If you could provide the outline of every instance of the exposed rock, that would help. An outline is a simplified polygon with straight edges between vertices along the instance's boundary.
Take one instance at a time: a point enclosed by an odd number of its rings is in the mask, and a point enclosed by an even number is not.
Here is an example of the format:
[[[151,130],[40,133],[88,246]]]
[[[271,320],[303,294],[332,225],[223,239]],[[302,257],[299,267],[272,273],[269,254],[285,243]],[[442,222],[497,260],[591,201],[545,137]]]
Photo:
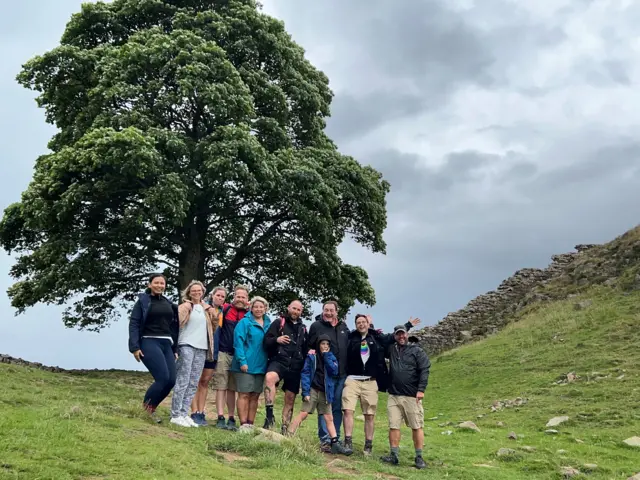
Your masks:
[[[479,432],[481,431],[476,425],[476,424],[470,421],[467,421],[460,423],[457,427],[461,429],[470,430],[477,431],[475,432]]]
[[[555,452],[560,455],[564,455],[568,452],[566,450],[560,449]]]
[[[63,373],[81,375],[98,372],[129,373],[146,374],[146,372],[122,370],[123,369],[66,369],[56,366],[47,366],[37,362],[31,362],[15,357],[9,356],[11,355],[0,354],[0,363],[9,364],[33,368],[54,373]]]
[[[532,453],[536,451],[536,448],[531,446],[521,446],[520,449],[529,453]]]
[[[505,426],[504,422],[500,421],[498,421],[496,425],[499,427],[505,427]]]
[[[286,437],[276,432],[260,428],[256,428],[255,430],[261,432],[256,436],[252,440],[259,441],[263,441],[272,443],[279,444],[286,439]]]
[[[584,441],[580,439],[577,438],[575,439],[576,443],[583,444],[584,444]]]
[[[518,436],[517,435],[515,432],[511,432],[508,434],[508,438],[513,440],[517,440]]]
[[[630,477],[626,480],[640,480],[640,472],[636,474],[631,477]]]
[[[632,447],[640,447],[640,437],[636,436],[632,437],[631,437],[625,440],[624,441],[625,444]]]
[[[566,478],[571,478],[577,475],[580,475],[581,473],[580,471],[572,467],[561,467],[561,474]]]
[[[513,456],[517,453],[516,450],[511,449],[507,448],[501,448],[497,451],[496,455],[499,457]]]
[[[491,411],[494,412],[499,411],[505,408],[519,407],[528,403],[528,399],[519,397],[512,400],[511,399],[501,400],[495,400],[490,407]]]
[[[587,471],[591,472],[597,470],[598,466],[599,465],[595,464],[588,463],[583,465],[583,468]]]
[[[495,466],[487,464],[472,464],[477,467],[490,468],[496,468]]]
[[[549,434],[554,435],[559,433],[558,430],[552,429],[547,429],[549,430],[545,430],[545,434]]]
[[[574,309],[577,310],[582,310],[587,308],[592,305],[592,301],[590,300],[584,300],[586,301],[579,302],[575,304],[574,305]]]
[[[559,416],[551,419],[547,422],[546,427],[554,427],[559,425],[569,420],[569,416]]]

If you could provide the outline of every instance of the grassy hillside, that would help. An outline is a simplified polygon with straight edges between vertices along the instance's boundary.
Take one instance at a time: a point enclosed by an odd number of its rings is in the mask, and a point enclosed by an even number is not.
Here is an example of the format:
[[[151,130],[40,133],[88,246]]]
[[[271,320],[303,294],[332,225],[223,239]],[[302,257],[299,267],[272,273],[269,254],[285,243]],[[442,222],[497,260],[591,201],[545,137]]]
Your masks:
[[[362,421],[356,424],[357,453],[348,459],[337,460],[316,452],[313,417],[304,425],[301,438],[278,445],[250,440],[247,436],[218,431],[212,428],[180,430],[174,427],[150,425],[139,411],[140,400],[149,377],[141,374],[97,374],[86,376],[50,373],[14,366],[0,364],[0,479],[90,479],[303,478],[510,479],[559,479],[561,467],[574,467],[594,479],[625,479],[640,471],[640,449],[625,446],[621,441],[640,434],[640,292],[626,295],[601,286],[569,301],[531,307],[514,323],[494,337],[433,358],[432,374],[426,396],[426,420],[425,455],[430,469],[419,472],[410,467],[412,456],[409,430],[403,430],[400,467],[382,466],[376,458],[387,450],[385,414],[378,417],[373,459],[362,458]],[[569,415],[569,421],[557,426],[558,434],[545,434],[547,420],[557,415]],[[526,399],[523,405],[490,412],[494,400]],[[467,419],[476,423],[481,432],[459,430],[455,425]],[[578,378],[570,383],[555,383],[573,371]],[[516,452],[503,458],[495,455],[502,447]],[[591,472],[584,464],[598,464]],[[507,438],[513,430],[517,440]]]

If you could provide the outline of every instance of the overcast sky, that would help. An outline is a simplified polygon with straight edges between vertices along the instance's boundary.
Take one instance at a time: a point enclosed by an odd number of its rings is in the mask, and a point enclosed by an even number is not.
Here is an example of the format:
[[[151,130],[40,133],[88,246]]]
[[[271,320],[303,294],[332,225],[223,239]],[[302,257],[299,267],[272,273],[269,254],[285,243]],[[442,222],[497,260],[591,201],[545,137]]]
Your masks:
[[[413,314],[431,325],[475,296],[491,290],[520,267],[546,267],[552,254],[571,251],[576,244],[604,242],[635,226],[640,217],[639,158],[640,102],[637,25],[640,18],[640,1],[553,0],[518,2],[510,0],[393,0],[263,0],[267,12],[283,19],[294,39],[306,49],[308,58],[329,76],[335,96],[328,131],[344,152],[381,170],[392,185],[388,209],[387,256],[375,255],[348,243],[342,247],[343,259],[367,268],[379,302],[370,311],[379,326],[390,328]],[[80,9],[80,0],[25,0],[4,5],[0,23],[0,140],[3,172],[0,176],[0,208],[18,200],[30,179],[35,158],[44,152],[53,131],[33,100],[34,95],[13,80],[26,59],[55,47],[71,14]],[[6,295],[11,258],[2,252],[0,260],[0,352],[67,368],[137,368],[127,349],[127,318],[98,334],[64,329],[58,308],[39,306],[16,318]]]

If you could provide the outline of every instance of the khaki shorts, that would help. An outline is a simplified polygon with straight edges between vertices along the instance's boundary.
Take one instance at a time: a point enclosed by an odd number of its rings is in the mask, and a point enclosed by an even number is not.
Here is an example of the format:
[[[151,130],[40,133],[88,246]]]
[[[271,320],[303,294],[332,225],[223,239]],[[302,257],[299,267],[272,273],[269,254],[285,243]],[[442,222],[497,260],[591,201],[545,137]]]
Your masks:
[[[424,427],[424,412],[422,402],[417,402],[415,397],[391,395],[388,396],[387,411],[390,429],[400,429],[403,418],[407,427],[413,430],[417,430]]]
[[[319,391],[312,388],[310,393],[310,397],[309,401],[303,401],[302,407],[302,411],[311,414],[317,409],[318,415],[322,415],[327,414],[332,412],[332,404],[327,403],[325,393]]]
[[[223,352],[219,352],[218,357],[218,361],[216,370],[212,379],[211,386],[212,390],[227,390],[236,391],[235,379],[230,369],[233,358],[233,356]]]
[[[378,386],[376,380],[361,381],[347,378],[342,395],[342,409],[345,410],[355,411],[359,399],[363,415],[376,415],[378,400]]]

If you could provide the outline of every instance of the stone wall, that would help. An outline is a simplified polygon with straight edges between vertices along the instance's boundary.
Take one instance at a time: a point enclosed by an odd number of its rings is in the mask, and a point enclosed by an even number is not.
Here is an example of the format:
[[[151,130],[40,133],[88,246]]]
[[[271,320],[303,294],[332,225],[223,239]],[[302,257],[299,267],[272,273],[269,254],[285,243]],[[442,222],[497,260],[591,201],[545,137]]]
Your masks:
[[[142,372],[138,372],[115,369],[102,370],[98,369],[73,369],[67,370],[57,366],[47,366],[37,362],[31,362],[18,358],[3,354],[0,354],[0,364],[10,364],[29,367],[41,370],[57,373],[63,373],[84,375],[84,374],[108,372],[144,373]]]
[[[476,297],[460,310],[450,313],[436,325],[427,327],[415,332],[421,344],[431,356],[497,332],[508,323],[513,315],[529,304],[538,301],[545,301],[553,299],[552,292],[546,293],[543,287],[553,281],[567,276],[571,266],[578,260],[598,245],[577,245],[574,252],[552,256],[552,263],[546,269],[526,268],[519,270],[511,277],[503,281],[497,289]]]

